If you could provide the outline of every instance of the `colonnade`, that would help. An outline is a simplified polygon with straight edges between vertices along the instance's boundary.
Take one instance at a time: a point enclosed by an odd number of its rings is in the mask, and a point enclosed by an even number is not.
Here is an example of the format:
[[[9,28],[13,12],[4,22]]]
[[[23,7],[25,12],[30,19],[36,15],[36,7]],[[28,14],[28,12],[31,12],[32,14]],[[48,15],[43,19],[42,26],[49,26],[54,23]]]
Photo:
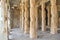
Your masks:
[[[36,0],[30,0],[30,6],[29,6],[29,0],[21,0],[21,6],[20,7],[21,7],[21,11],[20,12],[21,13],[21,16],[22,18],[21,18],[22,20],[21,21],[22,21],[22,27],[21,28],[22,30],[24,30],[24,33],[29,33],[30,34],[30,38],[37,38],[38,35],[37,35],[37,27],[39,26],[37,24],[39,23],[37,21],[38,19],[37,18],[38,16],[37,15],[38,15],[38,12],[37,12]],[[51,3],[51,28],[50,28],[51,30],[50,31],[51,31],[51,34],[56,34],[57,33],[57,27],[58,27],[58,13],[57,13],[57,5],[56,5],[56,0],[50,0],[50,3]],[[1,11],[0,11],[0,17],[2,18],[0,19],[0,24],[2,24],[3,25],[3,28],[4,30],[2,31],[7,34],[6,35],[8,35],[8,26],[7,25],[8,25],[8,18],[7,17],[8,17],[8,13],[7,13],[7,4],[5,0],[2,0],[0,1],[0,8],[1,8]],[[45,19],[46,18],[46,12],[45,12],[45,2],[42,0],[41,9],[42,9],[42,31],[46,31],[46,19]],[[31,9],[29,10],[29,9]],[[29,12],[29,11],[31,11]],[[50,17],[49,17],[50,18]],[[2,23],[1,23],[2,22]],[[0,27],[1,27],[1,26]]]
[[[25,18],[25,22],[24,33],[30,33],[30,38],[37,38],[37,30],[38,24],[37,26],[38,21],[37,23],[37,16],[38,18],[37,14],[38,15],[36,3],[36,0],[30,0],[30,21],[28,20],[29,18],[29,10],[28,9],[29,5],[28,4],[29,0],[25,0],[25,12],[24,10],[25,16],[24,14]],[[56,34],[57,33],[58,21],[58,16],[57,9],[56,0],[50,0],[51,6],[50,6],[46,9],[48,9],[48,15],[47,13],[48,17],[48,26],[50,26],[51,24],[50,31],[51,34]],[[42,0],[41,6],[42,12],[41,11],[42,15],[42,31],[46,31],[46,27],[47,29],[46,24],[46,15],[45,8],[46,6],[44,1]],[[24,0],[22,0],[22,1],[23,1]],[[23,10],[23,9],[22,8],[22,10]],[[51,9],[51,10],[50,11],[50,9]],[[51,18],[51,19],[50,20],[50,18]],[[22,25],[23,25],[23,24],[22,23]]]

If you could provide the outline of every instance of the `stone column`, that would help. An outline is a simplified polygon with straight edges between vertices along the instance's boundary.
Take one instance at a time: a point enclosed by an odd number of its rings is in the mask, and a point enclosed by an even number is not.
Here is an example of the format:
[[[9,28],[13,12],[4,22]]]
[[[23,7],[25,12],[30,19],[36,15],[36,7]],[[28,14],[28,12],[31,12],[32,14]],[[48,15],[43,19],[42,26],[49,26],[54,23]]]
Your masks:
[[[34,0],[30,0],[30,38],[37,38],[37,12],[36,1]]]
[[[50,4],[47,8],[48,12],[47,16],[48,14],[48,27],[52,26],[51,25],[51,11]]]
[[[24,30],[24,0],[21,0],[20,5],[20,26],[21,30]]]
[[[7,0],[7,4],[8,10],[7,11],[8,15],[7,13],[8,19],[8,29],[9,33],[11,29],[11,16],[9,15],[11,15],[10,11],[11,13],[10,8],[9,0]]]
[[[9,0],[5,0],[7,1],[6,6],[6,10],[7,22],[7,28],[8,32],[7,30],[7,36],[9,40],[9,36],[11,29],[11,24],[10,26],[11,22],[10,19],[11,21],[10,17],[11,19],[10,12],[10,7]]]
[[[2,33],[4,37],[2,38],[5,40],[8,40],[8,25],[7,14],[8,16],[7,9],[7,5],[6,0],[1,0],[0,7],[0,18],[1,16],[0,22],[1,26],[0,24],[1,29],[1,33]],[[5,39],[4,38],[5,36]]]
[[[58,21],[58,17],[57,8],[56,1],[58,0],[51,0],[51,34],[56,34],[57,33]]]
[[[29,29],[30,25],[29,18],[30,14],[29,13],[29,6],[28,8],[29,4],[29,0],[25,0],[25,22],[24,33],[29,33]]]
[[[44,4],[42,0],[42,7],[41,5],[42,9],[42,31],[46,31],[46,17],[45,6],[45,2]]]
[[[6,33],[7,37],[8,40],[8,15],[7,4],[6,0],[5,0],[4,5],[4,32]]]
[[[4,8],[3,5],[5,4],[1,4],[4,2],[1,0],[0,3],[0,33],[3,33],[4,25]]]
[[[22,8],[22,28],[20,29],[24,30],[24,7],[23,9],[24,2],[23,4],[24,0],[21,0]]]
[[[22,4],[20,2],[20,30],[22,27]]]

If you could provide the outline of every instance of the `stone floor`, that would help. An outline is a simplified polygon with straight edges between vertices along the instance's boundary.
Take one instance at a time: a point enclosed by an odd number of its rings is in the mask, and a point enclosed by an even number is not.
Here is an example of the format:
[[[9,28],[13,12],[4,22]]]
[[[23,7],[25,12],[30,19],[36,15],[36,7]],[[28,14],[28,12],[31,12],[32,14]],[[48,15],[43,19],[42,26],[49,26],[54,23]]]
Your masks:
[[[48,32],[44,32],[38,31],[38,38],[36,39],[31,39],[29,36],[29,34],[24,34],[23,31],[22,32],[19,28],[15,28],[11,30],[13,31],[10,32],[10,37],[9,35],[10,40],[60,40],[60,33],[58,34],[53,35]]]
[[[0,32],[0,40],[7,40],[7,38],[5,34],[1,34]]]
[[[7,35],[3,30],[5,30],[2,28],[4,28],[1,24],[0,27],[0,40],[8,40]]]

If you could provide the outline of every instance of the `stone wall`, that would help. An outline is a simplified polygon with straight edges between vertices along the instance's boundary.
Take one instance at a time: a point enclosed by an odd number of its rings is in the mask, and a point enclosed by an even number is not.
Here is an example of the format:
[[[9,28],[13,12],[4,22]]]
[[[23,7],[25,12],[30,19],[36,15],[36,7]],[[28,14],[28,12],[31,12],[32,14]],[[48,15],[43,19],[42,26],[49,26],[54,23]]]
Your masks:
[[[12,28],[19,27],[20,27],[20,10],[18,9],[14,9],[11,11],[13,11],[11,15],[12,15],[11,19],[12,18],[11,22],[12,20]]]
[[[18,9],[15,9],[14,12],[14,16],[13,21],[14,19],[13,23],[14,27],[19,27],[20,25],[20,13]]]

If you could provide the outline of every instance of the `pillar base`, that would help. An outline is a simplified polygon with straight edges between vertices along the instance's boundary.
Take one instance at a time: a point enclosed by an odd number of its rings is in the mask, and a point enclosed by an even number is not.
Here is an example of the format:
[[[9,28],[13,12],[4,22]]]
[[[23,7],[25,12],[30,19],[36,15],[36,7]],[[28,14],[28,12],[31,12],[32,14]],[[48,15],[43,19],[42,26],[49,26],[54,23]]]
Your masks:
[[[33,39],[37,38],[37,36],[30,36],[30,38],[34,38]]]

